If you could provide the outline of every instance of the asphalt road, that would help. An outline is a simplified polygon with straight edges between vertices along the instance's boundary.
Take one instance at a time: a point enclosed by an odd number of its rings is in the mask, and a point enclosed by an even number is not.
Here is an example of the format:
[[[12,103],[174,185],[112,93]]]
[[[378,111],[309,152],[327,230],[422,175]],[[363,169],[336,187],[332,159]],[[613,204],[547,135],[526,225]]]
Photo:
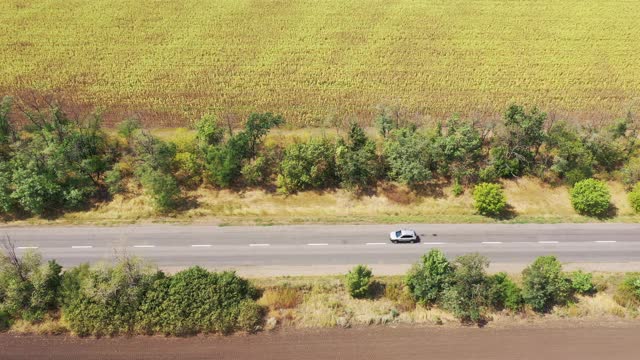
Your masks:
[[[440,248],[450,257],[476,252],[486,255],[494,263],[506,267],[522,267],[540,255],[555,254],[564,263],[587,264],[607,270],[640,270],[640,224],[451,224],[417,224],[401,226],[414,229],[421,235],[421,244],[389,244],[388,233],[400,227],[387,225],[315,225],[258,227],[254,226],[223,227],[198,225],[144,225],[109,227],[0,227],[0,235],[9,236],[20,252],[35,248],[46,258],[53,258],[66,266],[113,259],[115,253],[141,256],[169,270],[198,265],[214,269],[232,268],[255,274],[284,274],[341,272],[350,266],[361,263],[384,269],[383,273],[401,273],[432,247]]]

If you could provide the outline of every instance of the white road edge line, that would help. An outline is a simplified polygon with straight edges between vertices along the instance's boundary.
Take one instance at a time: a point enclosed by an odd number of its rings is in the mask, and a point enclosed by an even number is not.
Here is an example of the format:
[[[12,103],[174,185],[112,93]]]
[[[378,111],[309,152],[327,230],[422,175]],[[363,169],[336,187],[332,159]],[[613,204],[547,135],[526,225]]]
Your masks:
[[[382,242],[379,242],[375,243],[366,243],[366,245],[385,245],[387,244]]]
[[[603,240],[599,241],[595,241],[595,243],[616,243],[616,241],[612,240]]]
[[[309,243],[306,245],[311,246],[328,246],[328,243]]]
[[[445,244],[447,243],[441,242],[425,242],[422,244],[427,245],[440,245]]]
[[[71,246],[72,249],[88,249],[93,248],[93,246]]]
[[[267,247],[271,245],[267,243],[257,243],[255,244],[249,244],[250,247]]]
[[[206,247],[210,247],[213,245],[205,244],[193,244],[195,245],[191,245],[191,247],[197,247],[195,248]]]
[[[20,247],[17,247],[17,249],[38,249],[38,247],[36,246],[24,246]]]
[[[538,241],[538,243],[543,244],[556,244],[560,242],[556,241]]]
[[[156,246],[154,245],[135,245],[132,247],[137,248],[153,248]]]
[[[502,242],[494,241],[484,241],[486,242],[482,242],[482,244],[502,244]]]

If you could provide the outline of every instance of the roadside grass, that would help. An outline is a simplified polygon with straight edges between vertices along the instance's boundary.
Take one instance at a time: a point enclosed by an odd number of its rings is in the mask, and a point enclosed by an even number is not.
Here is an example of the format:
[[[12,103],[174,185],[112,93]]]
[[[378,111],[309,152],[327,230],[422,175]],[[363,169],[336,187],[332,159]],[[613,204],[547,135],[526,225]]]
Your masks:
[[[396,184],[381,184],[374,195],[357,197],[342,189],[321,192],[309,191],[286,196],[261,189],[252,189],[244,191],[220,190],[205,187],[183,192],[191,205],[181,211],[169,215],[159,216],[155,213],[148,197],[133,187],[126,195],[116,195],[112,201],[97,204],[88,211],[70,212],[54,219],[31,218],[6,223],[11,225],[32,224],[125,224],[143,222],[189,223],[202,221],[228,225],[264,225],[326,223],[330,224],[353,223],[572,223],[599,222],[640,222],[640,214],[634,214],[627,201],[627,195],[621,183],[613,181],[608,182],[611,191],[613,204],[617,210],[615,216],[603,220],[577,215],[570,204],[567,186],[549,186],[534,178],[522,178],[517,180],[502,182],[508,202],[513,208],[515,215],[510,219],[498,220],[479,215],[474,212],[471,192],[468,188],[463,195],[456,197],[451,192],[450,186],[446,185],[433,194],[418,195]]]

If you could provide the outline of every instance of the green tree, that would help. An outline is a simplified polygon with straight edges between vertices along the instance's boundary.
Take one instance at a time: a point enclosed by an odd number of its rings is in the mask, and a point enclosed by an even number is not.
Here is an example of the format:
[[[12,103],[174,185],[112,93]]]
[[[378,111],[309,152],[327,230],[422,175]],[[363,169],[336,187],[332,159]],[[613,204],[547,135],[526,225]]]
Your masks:
[[[577,131],[564,122],[560,122],[550,128],[547,141],[548,153],[551,158],[551,171],[571,185],[588,178],[592,176],[595,163],[593,155],[586,145],[586,139],[582,138]]]
[[[294,193],[298,191],[313,189],[322,189],[337,185],[337,181],[335,157],[336,145],[327,139],[312,139],[308,142],[291,144],[285,149],[283,158],[280,167],[280,173],[278,177],[278,186],[281,191],[287,193]]]
[[[441,251],[437,249],[432,249],[427,254],[422,256],[421,261],[413,265],[405,278],[405,282],[410,293],[414,300],[423,304],[432,305],[438,302],[442,297],[444,290],[451,284],[454,268],[449,262]]]
[[[523,298],[526,304],[530,305],[533,310],[540,312],[545,312],[550,310],[554,305],[564,305],[569,298],[571,291],[571,284],[562,271],[562,266],[558,260],[553,256],[540,256],[532,264],[523,270]]]
[[[533,167],[541,146],[545,140],[544,125],[547,117],[546,113],[540,111],[534,107],[531,111],[527,112],[524,107],[514,104],[509,107],[505,113],[503,126],[498,129],[493,139],[493,147],[490,154],[490,165],[498,176],[503,177],[509,177],[518,176],[522,174]]]
[[[432,168],[431,147],[430,140],[425,136],[410,129],[405,128],[393,131],[384,144],[384,156],[389,166],[389,170],[388,174],[391,179],[407,185],[411,187],[416,187],[429,181],[432,177],[431,166]]]
[[[345,188],[357,191],[362,191],[374,185],[377,179],[378,165],[378,158],[376,152],[376,146],[374,142],[368,138],[361,127],[355,123],[352,123],[350,129],[348,137],[346,141],[341,139],[336,150],[336,159],[337,171],[342,183]]]
[[[223,128],[219,126],[217,119],[214,115],[209,114],[204,116],[199,120],[194,125],[196,132],[196,136],[199,146],[204,149],[208,148],[209,146],[213,146],[217,145],[222,142],[224,136],[224,132]]]
[[[476,323],[480,324],[484,322],[486,318],[486,313],[489,307],[489,282],[485,271],[489,264],[489,262],[487,258],[478,254],[470,254],[457,257],[454,263],[454,269],[452,280],[452,285],[445,290],[443,297],[443,305],[464,323]]]
[[[478,175],[478,165],[482,160],[482,148],[483,140],[481,135],[473,122],[467,121],[462,121],[455,117],[447,121],[445,131],[440,125],[436,130],[436,134],[433,145],[433,157],[437,167],[437,171],[443,176],[451,178],[458,182],[467,184],[474,182]]]

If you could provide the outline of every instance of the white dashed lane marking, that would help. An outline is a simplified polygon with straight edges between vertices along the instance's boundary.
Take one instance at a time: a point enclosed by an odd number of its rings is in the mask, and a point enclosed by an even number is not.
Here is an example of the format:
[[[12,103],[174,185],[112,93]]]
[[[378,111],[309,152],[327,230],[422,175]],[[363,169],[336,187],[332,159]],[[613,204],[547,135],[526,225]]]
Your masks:
[[[482,242],[482,244],[502,244],[502,242],[494,241],[484,241],[486,242]]]
[[[310,244],[306,244],[309,246],[328,246],[328,243],[308,243]]]
[[[266,247],[270,246],[270,244],[264,243],[257,243],[255,244],[249,244],[250,247]]]
[[[153,248],[156,246],[154,245],[135,245],[132,247],[137,248]]]
[[[610,240],[603,240],[599,241],[595,241],[595,243],[616,243],[616,241]]]
[[[75,249],[90,249],[94,247],[92,246],[73,246],[70,248]]]
[[[556,244],[560,242],[556,241],[538,241],[538,243],[543,244]]]
[[[200,248],[212,247],[211,246],[213,245],[205,244],[193,244],[195,245],[191,245],[191,247]]]

